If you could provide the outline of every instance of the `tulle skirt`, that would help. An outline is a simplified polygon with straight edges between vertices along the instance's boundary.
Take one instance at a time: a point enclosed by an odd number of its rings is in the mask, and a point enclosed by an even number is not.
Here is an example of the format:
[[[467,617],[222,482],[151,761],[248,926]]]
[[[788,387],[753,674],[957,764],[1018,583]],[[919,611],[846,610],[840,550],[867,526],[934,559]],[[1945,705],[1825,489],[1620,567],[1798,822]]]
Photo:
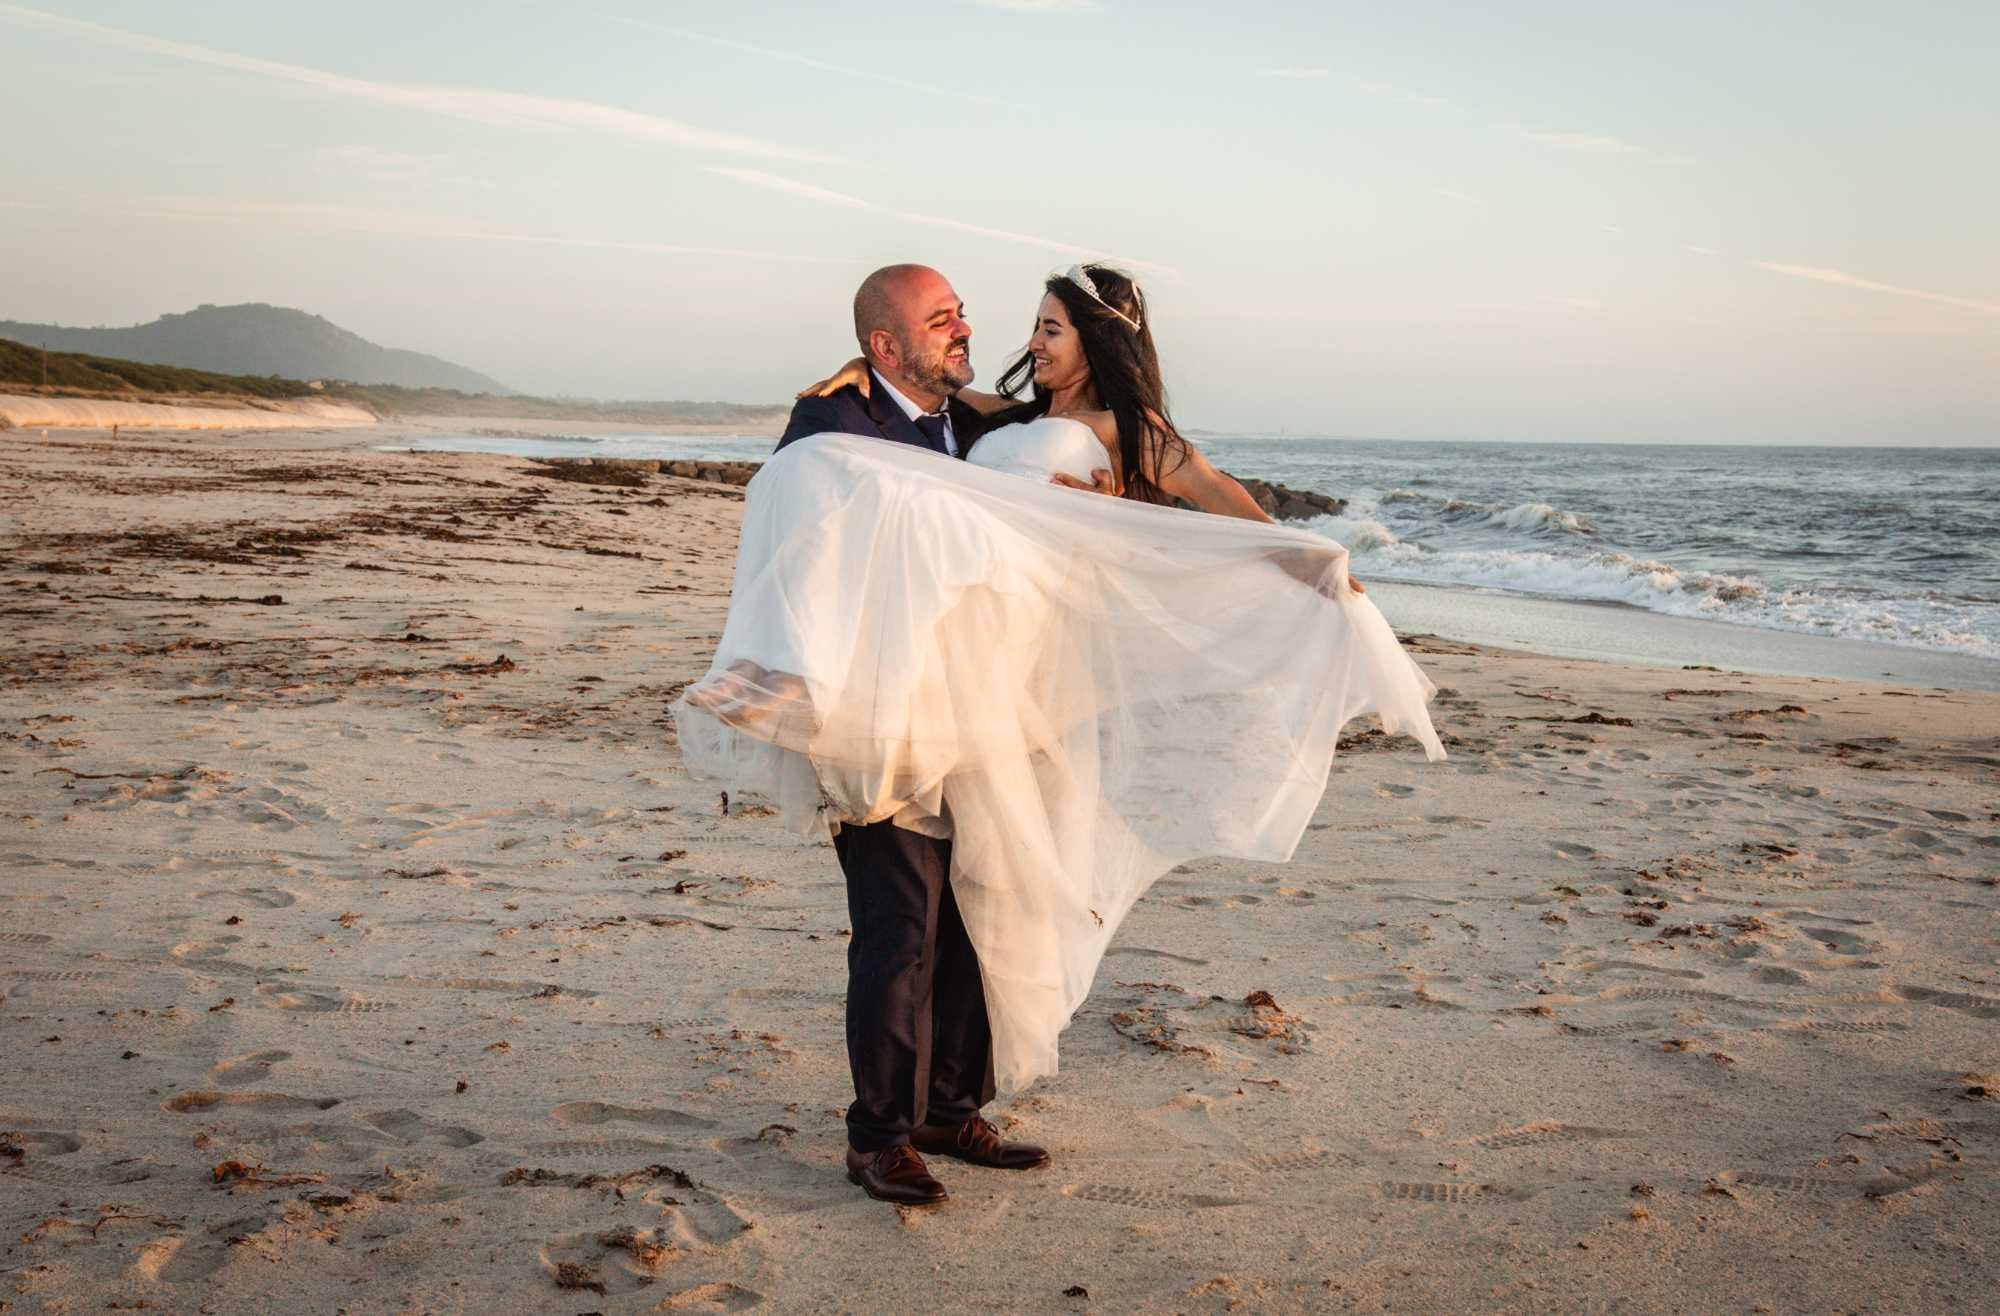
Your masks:
[[[1106,947],[1133,901],[1173,865],[1201,855],[1288,860],[1324,790],[1340,727],[1366,713],[1444,757],[1425,704],[1434,691],[1370,600],[1348,588],[1344,548],[1303,530],[1147,505],[1060,487],[884,440],[825,433],[787,445],[749,483],[729,618],[708,675],[685,691],[673,710],[684,760],[694,773],[768,797],[801,834],[882,820],[952,841],[952,889],[980,962],[1001,1089],[1016,1090],[1057,1068],[1057,1037],[1087,994]]]

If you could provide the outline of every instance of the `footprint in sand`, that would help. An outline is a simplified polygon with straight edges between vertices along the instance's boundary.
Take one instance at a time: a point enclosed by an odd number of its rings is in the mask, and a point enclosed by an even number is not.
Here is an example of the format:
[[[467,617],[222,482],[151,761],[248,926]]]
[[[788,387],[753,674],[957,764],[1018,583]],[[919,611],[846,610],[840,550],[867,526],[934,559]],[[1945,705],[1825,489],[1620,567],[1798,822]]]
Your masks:
[[[279,1049],[256,1051],[221,1061],[210,1070],[211,1081],[225,1087],[236,1087],[260,1082],[269,1077],[273,1066],[290,1058],[292,1053]]]
[[[670,1311],[678,1310],[730,1312],[750,1311],[766,1304],[764,1295],[730,1281],[710,1281],[670,1294],[656,1306],[655,1310]]]
[[[395,1009],[393,1003],[365,1000],[353,997],[344,997],[302,989],[289,989],[270,984],[261,984],[255,990],[257,995],[274,1008],[305,1013],[329,1013],[350,1014],[377,1013]]]
[[[1113,947],[1106,952],[1107,957],[1116,956],[1125,956],[1155,958],[1192,966],[1206,966],[1210,961],[1151,948],[1134,946],[1132,947]]]
[[[1417,793],[1417,788],[1409,785],[1394,783],[1387,783],[1376,786],[1376,795],[1389,798],[1407,798]]]
[[[302,1098],[279,1093],[242,1093],[208,1090],[197,1090],[179,1094],[162,1104],[162,1110],[174,1113],[189,1113],[202,1112],[228,1107],[261,1114],[282,1115],[329,1109],[340,1104],[337,1098]]]
[[[1629,1000],[1664,1000],[1687,1001],[1728,1002],[1736,999],[1722,993],[1692,989],[1637,987],[1619,987],[1606,990],[1599,999],[1624,1001]]]
[[[24,1159],[31,1158],[63,1156],[80,1151],[82,1144],[81,1139],[73,1133],[48,1130],[20,1130],[7,1132],[6,1136],[11,1143],[25,1154]]]
[[[1490,1183],[1418,1183],[1383,1181],[1378,1186],[1380,1194],[1388,1200],[1413,1202],[1490,1205],[1521,1201],[1533,1195],[1535,1189]]]
[[[235,898],[264,909],[286,908],[295,904],[297,899],[292,893],[275,888],[246,888],[233,890],[209,891],[199,893],[198,899],[221,898]]]
[[[1869,940],[1851,933],[1829,928],[1817,927],[1801,924],[1798,931],[1837,954],[1846,955],[1870,954],[1882,950],[1885,943]]]
[[[1585,1037],[1618,1037],[1639,1033],[1659,1030],[1664,1025],[1650,1020],[1631,1020],[1623,1022],[1593,1025],[1562,1024],[1564,1031],[1571,1035]]]
[[[485,1136],[467,1127],[433,1123],[406,1108],[363,1115],[366,1122],[390,1136],[407,1143],[432,1142],[455,1148],[463,1148],[485,1141]]]
[[[1828,1195],[1841,1187],[1838,1181],[1802,1173],[1751,1171],[1726,1171],[1712,1176],[1709,1182],[1727,1188],[1740,1187],[1753,1187],[1786,1194],[1817,1198]]]
[[[578,1234],[549,1243],[539,1250],[537,1259],[543,1271],[558,1289],[607,1295],[630,1293],[653,1285],[678,1256],[680,1249],[659,1230],[627,1226],[609,1231]]]
[[[732,994],[744,999],[759,1001],[829,1001],[836,999],[827,993],[805,989],[779,987],[740,988]]]
[[[1321,1149],[1302,1149],[1252,1156],[1238,1163],[1245,1171],[1260,1175],[1293,1173],[1335,1167],[1355,1169],[1362,1168],[1364,1162],[1352,1154]]]
[[[1555,1121],[1543,1121],[1469,1139],[1465,1144],[1491,1150],[1498,1150],[1565,1142],[1594,1141],[1627,1138],[1636,1136],[1626,1131],[1602,1127],[1570,1125]]]
[[[1249,894],[1236,894],[1222,897],[1187,895],[1171,897],[1167,903],[1186,909],[1209,909],[1213,908],[1232,909],[1257,906],[1262,903],[1262,897]]]
[[[83,1143],[78,1135],[64,1130],[10,1130],[3,1135],[5,1143],[19,1155],[10,1155],[0,1175],[10,1179],[23,1179],[61,1189],[86,1189],[135,1183],[151,1177],[151,1170],[135,1162],[94,1165],[70,1158],[81,1150]]]
[[[550,1111],[550,1118],[557,1123],[569,1126],[596,1125],[612,1121],[635,1123],[651,1127],[674,1129],[704,1129],[716,1127],[715,1121],[673,1109],[629,1108],[596,1101],[582,1101],[562,1104]]]
[[[1612,969],[1630,970],[1687,980],[1701,980],[1705,975],[1699,971],[1675,968],[1641,962],[1602,960],[1578,962],[1574,967],[1580,972],[1593,972]]]
[[[211,976],[258,976],[260,972],[255,966],[227,957],[227,951],[242,939],[231,934],[217,939],[182,942],[169,951],[170,959],[179,966]]]
[[[1809,1020],[1785,1028],[1781,1027],[1781,1031],[1819,1032],[1861,1035],[1879,1035],[1910,1030],[1910,1025],[1892,1021]]]
[[[1560,857],[1575,860],[1585,860],[1595,858],[1598,852],[1591,846],[1578,842],[1556,842],[1551,845],[1551,849]]]
[[[1158,1210],[1179,1210],[1225,1207],[1245,1204],[1247,1199],[1204,1195],[1197,1195],[1161,1190],[1097,1184],[1064,1185],[1061,1192],[1066,1196],[1083,1201]]]
[[[2000,1018],[2000,998],[1996,998],[1959,992],[1943,991],[1912,985],[1897,984],[1894,989],[1897,995],[1908,1001],[1924,1003],[1940,1007],[1965,1011],[1977,1018]]]
[[[1887,832],[1882,839],[1896,842],[1925,852],[1946,856],[1961,856],[1964,852],[1929,831],[1916,827],[1902,826]]]

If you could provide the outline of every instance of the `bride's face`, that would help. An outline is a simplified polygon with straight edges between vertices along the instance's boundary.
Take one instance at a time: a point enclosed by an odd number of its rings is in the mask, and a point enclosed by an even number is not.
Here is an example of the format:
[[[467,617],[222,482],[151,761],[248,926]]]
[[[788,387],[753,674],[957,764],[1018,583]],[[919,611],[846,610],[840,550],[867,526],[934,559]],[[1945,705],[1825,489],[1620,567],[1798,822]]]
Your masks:
[[[1082,383],[1090,374],[1079,336],[1064,305],[1054,294],[1045,294],[1038,311],[1036,325],[1027,347],[1034,364],[1033,382],[1044,389],[1056,391]]]

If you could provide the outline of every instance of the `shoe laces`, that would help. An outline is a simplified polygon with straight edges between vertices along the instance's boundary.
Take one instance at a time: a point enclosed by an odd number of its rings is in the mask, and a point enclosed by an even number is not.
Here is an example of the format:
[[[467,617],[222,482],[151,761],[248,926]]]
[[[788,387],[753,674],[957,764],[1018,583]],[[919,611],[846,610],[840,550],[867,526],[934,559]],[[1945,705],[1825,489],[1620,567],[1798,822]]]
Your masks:
[[[921,1170],[925,1168],[920,1156],[909,1144],[897,1144],[887,1149],[878,1162],[878,1170],[886,1177],[905,1167]]]

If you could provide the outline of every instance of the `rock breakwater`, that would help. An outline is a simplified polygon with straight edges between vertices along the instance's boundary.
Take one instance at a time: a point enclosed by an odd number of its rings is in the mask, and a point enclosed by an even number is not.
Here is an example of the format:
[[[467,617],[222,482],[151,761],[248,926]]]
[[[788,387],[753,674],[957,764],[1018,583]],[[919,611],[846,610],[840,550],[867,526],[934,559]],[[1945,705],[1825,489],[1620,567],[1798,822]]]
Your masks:
[[[531,460],[563,471],[554,478],[632,487],[644,483],[649,475],[659,474],[739,487],[746,485],[761,467],[761,462],[672,460],[588,457],[545,457]],[[1347,500],[1253,478],[1234,476],[1267,514],[1278,520],[1303,521],[1344,511]]]

